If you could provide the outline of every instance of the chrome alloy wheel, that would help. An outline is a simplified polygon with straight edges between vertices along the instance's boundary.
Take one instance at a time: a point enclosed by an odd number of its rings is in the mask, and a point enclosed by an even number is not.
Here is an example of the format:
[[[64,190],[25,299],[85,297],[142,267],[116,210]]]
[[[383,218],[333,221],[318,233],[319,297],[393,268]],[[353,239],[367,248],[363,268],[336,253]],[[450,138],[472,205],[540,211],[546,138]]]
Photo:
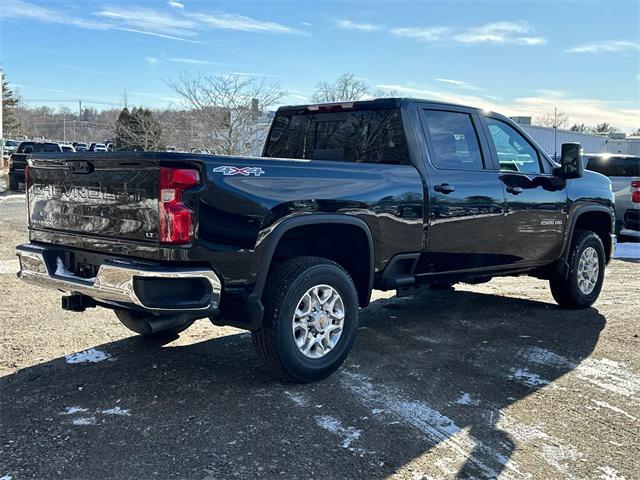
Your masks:
[[[577,278],[578,286],[582,294],[587,295],[592,293],[597,283],[599,275],[599,259],[598,254],[593,247],[587,247],[582,253],[579,260],[577,271]]]
[[[308,290],[302,297],[297,306],[293,317],[292,328],[295,342],[299,350],[304,356],[314,359],[322,358],[335,348],[342,334],[345,315],[344,306],[341,296],[334,288],[328,285],[316,285]]]

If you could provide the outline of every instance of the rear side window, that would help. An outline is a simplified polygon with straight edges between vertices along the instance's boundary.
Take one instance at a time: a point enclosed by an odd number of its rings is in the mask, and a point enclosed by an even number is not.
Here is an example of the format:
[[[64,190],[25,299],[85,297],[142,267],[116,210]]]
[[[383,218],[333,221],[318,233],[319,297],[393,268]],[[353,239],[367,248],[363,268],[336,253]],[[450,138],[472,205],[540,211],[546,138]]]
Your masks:
[[[512,127],[506,123],[486,116],[487,125],[498,156],[501,172],[516,172],[528,174],[541,174],[540,160],[536,149],[518,132]]]
[[[483,160],[476,131],[470,115],[466,113],[430,110],[423,110],[428,132],[428,141],[432,155],[432,161],[436,167],[448,169],[471,170],[480,170],[484,168]]]
[[[276,117],[266,145],[265,156],[276,158],[293,158],[370,163],[395,164],[409,164],[408,152],[399,109],[382,109],[339,112],[281,114]]]
[[[604,156],[592,156],[588,157],[588,161],[586,167],[589,170],[611,177],[640,177],[640,157],[623,157],[602,155]]]

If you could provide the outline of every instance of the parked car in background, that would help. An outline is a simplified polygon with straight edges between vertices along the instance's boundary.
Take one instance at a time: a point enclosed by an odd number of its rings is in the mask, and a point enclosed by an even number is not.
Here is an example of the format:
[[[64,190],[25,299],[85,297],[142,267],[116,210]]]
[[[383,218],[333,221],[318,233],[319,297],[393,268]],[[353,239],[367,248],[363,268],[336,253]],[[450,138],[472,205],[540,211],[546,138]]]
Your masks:
[[[612,189],[615,195],[616,215],[616,233],[623,236],[635,236],[640,237],[640,156],[615,154],[588,154],[584,156],[585,168],[607,176],[612,181]]]
[[[86,143],[80,142],[73,142],[73,144],[72,144],[76,151],[77,152],[81,152],[88,151],[88,146]]]
[[[19,147],[20,141],[19,141],[8,139],[4,141],[3,150],[3,151],[5,155],[9,155],[17,151],[18,145]]]
[[[72,145],[66,144],[60,144],[60,146],[63,152],[68,153],[75,153],[76,151],[76,150]]]
[[[108,152],[108,150],[105,144],[97,143],[95,145],[94,143],[93,149],[90,149],[90,151],[97,152]]]
[[[20,143],[16,152],[11,155],[9,165],[9,190],[17,191],[20,184],[25,182],[25,170],[27,163],[27,159],[31,153],[59,153],[64,152],[58,143],[50,142],[41,142],[25,141]]]

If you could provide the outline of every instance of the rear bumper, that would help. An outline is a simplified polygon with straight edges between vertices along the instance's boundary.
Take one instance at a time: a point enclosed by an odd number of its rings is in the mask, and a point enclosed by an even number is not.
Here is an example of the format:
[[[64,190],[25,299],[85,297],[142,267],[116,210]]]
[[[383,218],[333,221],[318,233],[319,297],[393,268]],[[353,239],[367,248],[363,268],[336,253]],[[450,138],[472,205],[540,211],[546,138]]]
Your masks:
[[[76,276],[66,270],[53,250],[33,244],[23,244],[15,249],[20,261],[20,270],[17,276],[27,283],[71,293],[79,293],[105,303],[123,306],[130,306],[158,312],[193,311],[212,312],[218,309],[220,303],[221,289],[220,279],[212,270],[185,267],[173,268],[147,264],[143,264],[115,259],[107,261],[99,267],[96,277],[89,279]],[[178,284],[191,281],[198,283],[197,299],[189,302],[179,301],[172,303],[169,295],[159,299],[154,295],[153,290],[161,286],[164,281],[174,281]]]

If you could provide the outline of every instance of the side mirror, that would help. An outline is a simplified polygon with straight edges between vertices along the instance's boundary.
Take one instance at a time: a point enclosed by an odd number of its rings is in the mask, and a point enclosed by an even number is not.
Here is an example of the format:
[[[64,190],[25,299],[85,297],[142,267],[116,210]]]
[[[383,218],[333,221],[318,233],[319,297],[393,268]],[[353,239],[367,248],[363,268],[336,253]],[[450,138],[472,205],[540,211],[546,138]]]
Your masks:
[[[565,179],[573,179],[582,177],[584,172],[584,166],[582,162],[582,148],[580,143],[567,143],[562,144],[561,151],[560,167],[556,168],[554,173],[559,177]]]

